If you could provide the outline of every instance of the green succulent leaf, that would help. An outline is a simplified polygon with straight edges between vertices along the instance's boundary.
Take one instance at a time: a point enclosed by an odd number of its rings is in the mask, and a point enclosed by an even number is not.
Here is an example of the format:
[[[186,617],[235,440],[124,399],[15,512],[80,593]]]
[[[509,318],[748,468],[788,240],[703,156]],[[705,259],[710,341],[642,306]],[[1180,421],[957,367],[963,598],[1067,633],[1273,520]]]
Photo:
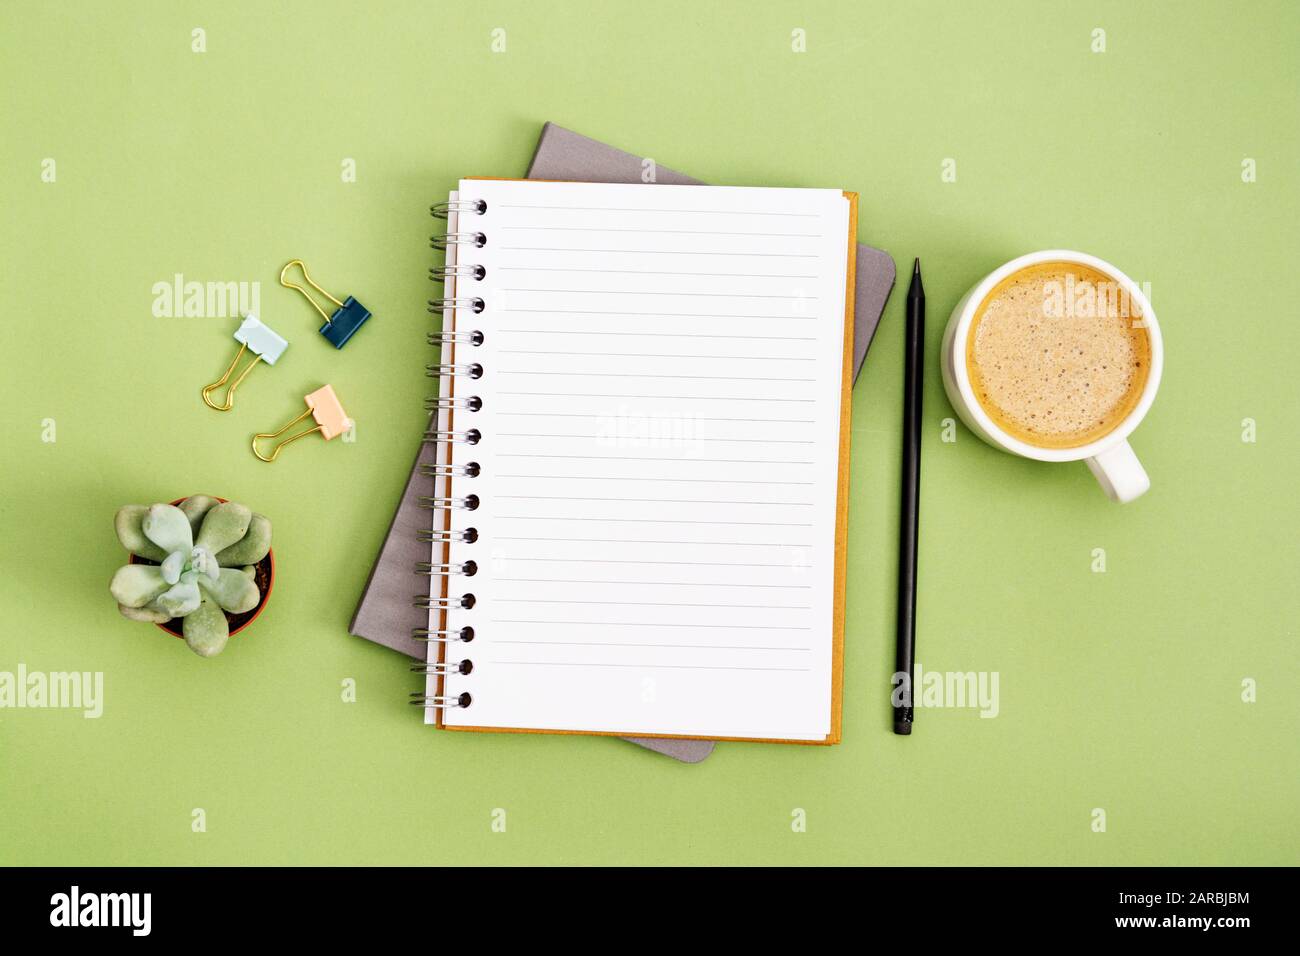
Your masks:
[[[204,591],[226,611],[236,614],[250,611],[256,607],[261,597],[260,593],[253,579],[239,570],[222,568],[216,582],[205,580],[200,582]]]
[[[115,515],[115,530],[120,543],[131,553],[148,560],[162,562],[168,553],[148,539],[143,530],[143,522],[150,508],[146,505],[127,505],[120,508]]]
[[[244,505],[233,502],[215,504],[204,516],[200,532],[196,540],[186,546],[187,552],[194,545],[204,548],[214,555],[242,540],[247,532],[252,518],[251,510]]]
[[[193,546],[193,538],[188,519],[180,509],[168,504],[156,504],[151,506],[143,522],[143,529],[147,538],[169,554],[179,551],[188,554]]]
[[[258,564],[271,549],[272,528],[270,520],[262,514],[252,513],[246,533],[242,539],[217,553],[217,560],[221,567],[233,567]]]
[[[182,573],[185,569],[185,556],[184,552],[176,551],[166,557],[161,565],[161,572],[164,579],[169,585],[173,585],[181,580]]]
[[[229,628],[225,615],[215,602],[205,596],[195,611],[184,618],[182,629],[185,640],[190,649],[201,657],[211,657],[221,652],[225,647],[229,637]]]
[[[194,495],[182,501],[178,507],[186,516],[190,523],[193,537],[197,538],[204,517],[209,509],[219,503],[217,498],[205,495]]]
[[[115,573],[110,584],[110,592],[119,604],[131,608],[141,608],[169,590],[169,583],[164,579],[160,566],[135,564],[121,567]]]
[[[134,608],[119,603],[118,608],[123,616],[131,620],[152,623],[165,623],[171,617],[164,612],[149,606]]]
[[[213,581],[217,580],[220,567],[214,555],[206,549],[201,547],[194,547],[190,557],[190,567],[195,571]]]
[[[183,617],[192,613],[198,608],[201,600],[201,594],[196,583],[181,581],[154,599],[157,607],[161,610],[166,612],[172,617]]]

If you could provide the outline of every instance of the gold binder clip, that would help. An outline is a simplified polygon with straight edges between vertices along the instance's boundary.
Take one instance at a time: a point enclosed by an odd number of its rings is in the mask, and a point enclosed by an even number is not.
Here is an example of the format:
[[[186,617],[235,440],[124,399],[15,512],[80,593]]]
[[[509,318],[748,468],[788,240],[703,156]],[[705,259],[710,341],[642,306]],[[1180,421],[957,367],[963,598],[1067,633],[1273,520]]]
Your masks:
[[[347,431],[353,424],[342,408],[332,386],[327,385],[303,397],[308,407],[304,412],[273,433],[259,433],[252,439],[252,449],[256,457],[265,462],[273,462],[285,446],[316,432],[320,432],[327,441]],[[258,448],[259,439],[275,439],[309,415],[317,422],[314,427],[285,439],[274,446],[268,458]]]
[[[350,295],[342,302],[330,294],[311,279],[302,260],[294,259],[287,263],[281,271],[280,280],[282,285],[300,292],[325,321],[319,330],[336,349],[341,349],[362,325],[370,318],[372,313]],[[295,264],[299,267],[306,282],[319,293],[338,307],[331,315],[324,310],[304,287],[288,280],[286,275]]]
[[[204,387],[201,392],[203,400],[208,407],[220,411],[230,410],[233,406],[235,391],[259,361],[273,365],[287,348],[287,341],[265,325],[255,315],[247,315],[232,337],[242,345],[233,361],[219,380]],[[217,405],[210,397],[210,393],[224,385],[230,377],[246,351],[251,349],[255,356],[253,360],[228,388],[224,404]]]

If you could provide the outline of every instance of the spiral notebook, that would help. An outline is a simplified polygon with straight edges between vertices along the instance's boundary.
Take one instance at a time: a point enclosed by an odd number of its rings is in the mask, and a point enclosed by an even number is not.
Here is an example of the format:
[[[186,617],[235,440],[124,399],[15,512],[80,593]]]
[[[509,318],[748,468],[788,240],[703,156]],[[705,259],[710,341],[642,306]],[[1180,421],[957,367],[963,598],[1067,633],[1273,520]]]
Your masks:
[[[445,729],[582,733],[835,743],[839,737],[857,195],[829,190],[464,180],[445,206],[443,331],[431,337],[445,358],[429,370],[438,377],[435,492],[427,503],[439,513],[431,532],[427,687],[417,698],[429,722]]]

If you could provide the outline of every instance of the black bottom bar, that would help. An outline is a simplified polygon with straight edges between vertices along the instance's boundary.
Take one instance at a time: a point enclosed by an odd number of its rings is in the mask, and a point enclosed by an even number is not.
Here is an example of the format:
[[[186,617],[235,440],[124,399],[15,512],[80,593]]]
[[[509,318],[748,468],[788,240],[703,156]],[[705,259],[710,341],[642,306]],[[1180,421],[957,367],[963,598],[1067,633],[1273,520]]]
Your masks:
[[[458,937],[449,927],[548,926],[568,939],[600,926],[673,937],[692,926],[746,936],[803,928],[819,938],[828,931],[859,933],[865,942],[959,939],[991,941],[1125,937],[1179,941],[1197,938],[1233,945],[1255,929],[1281,930],[1291,918],[1282,911],[1293,872],[1256,869],[1018,869],[731,870],[725,873],[685,870],[574,871],[554,873],[445,866],[434,869],[13,869],[0,896],[0,916],[7,935],[77,936],[83,944],[113,937],[212,943],[291,936],[297,942],[362,942],[436,947]]]

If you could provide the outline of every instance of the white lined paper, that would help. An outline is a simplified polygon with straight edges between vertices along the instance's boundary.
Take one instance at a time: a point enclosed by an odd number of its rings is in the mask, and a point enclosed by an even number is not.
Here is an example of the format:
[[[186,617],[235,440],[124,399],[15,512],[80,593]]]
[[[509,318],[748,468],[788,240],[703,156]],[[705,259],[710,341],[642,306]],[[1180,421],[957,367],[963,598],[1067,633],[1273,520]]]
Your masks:
[[[445,694],[471,693],[472,706],[445,712],[446,725],[717,737],[824,739],[831,730],[833,581],[849,204],[840,191],[462,181],[457,198],[485,200],[485,215],[461,214],[456,228],[485,233],[487,245],[458,249],[459,260],[485,266],[483,281],[460,280],[454,294],[484,298],[484,312],[445,315],[444,329],[482,329],[484,345],[459,350],[456,361],[482,363],[483,378],[456,382],[457,394],[483,397],[480,413],[456,412],[455,426],[481,430],[481,444],[452,448],[453,461],[479,461],[480,477],[453,480],[451,495],[478,494],[478,510],[452,512],[453,529],[477,528],[477,542],[451,544],[451,561],[476,561],[476,576],[451,578],[451,596],[473,592],[475,607],[448,612],[448,628],[474,627],[474,642],[449,645],[447,660],[471,659],[472,673],[446,677]]]

